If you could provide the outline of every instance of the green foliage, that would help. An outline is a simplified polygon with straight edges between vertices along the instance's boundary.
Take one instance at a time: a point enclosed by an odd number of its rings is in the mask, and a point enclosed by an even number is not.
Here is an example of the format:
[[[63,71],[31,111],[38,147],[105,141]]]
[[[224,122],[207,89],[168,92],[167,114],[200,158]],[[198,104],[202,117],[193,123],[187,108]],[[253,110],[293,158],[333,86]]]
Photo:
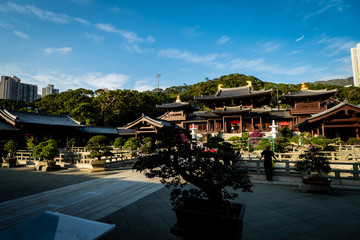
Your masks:
[[[139,147],[139,143],[140,143],[138,139],[134,137],[132,137],[128,139],[124,144],[124,149],[127,150],[135,150]]]
[[[347,145],[360,145],[360,139],[354,138],[350,138],[344,143]]]
[[[290,143],[288,139],[283,137],[278,137],[274,139],[275,148],[275,152],[278,152],[282,153],[287,152],[291,150],[291,147],[289,145]]]
[[[9,155],[12,159],[15,155],[18,147],[18,144],[12,140],[10,140],[4,145],[4,149],[7,153],[8,152]]]
[[[73,147],[77,146],[78,142],[78,139],[74,138],[72,138],[69,140],[69,144],[72,148]]]
[[[255,150],[265,150],[267,146],[270,146],[271,148],[271,144],[272,145],[270,140],[267,138],[263,138],[257,145],[255,148]]]
[[[122,137],[117,137],[114,142],[113,147],[116,148],[121,148],[123,147],[126,140],[127,139],[125,139]]]
[[[279,131],[279,135],[280,137],[289,138],[287,139],[292,138],[293,134],[293,133],[290,129],[286,127],[282,127]]]
[[[110,141],[108,138],[102,135],[97,135],[90,138],[86,146],[86,148],[89,152],[90,151],[89,157],[94,158],[98,158],[98,160],[101,160],[101,157],[104,156],[111,156],[114,154],[112,153],[111,152],[112,148],[108,146],[108,145]]]
[[[328,161],[324,155],[324,154],[320,152],[318,148],[314,147],[312,147],[307,152],[306,150],[304,154],[300,154],[299,158],[303,160],[297,162],[295,165],[295,169],[300,172],[306,173],[307,172],[315,172],[320,176],[324,173],[329,173],[331,169]]]
[[[243,132],[240,140],[239,145],[240,149],[245,150],[249,149],[248,148],[248,140],[249,136],[250,136],[248,132]]]
[[[33,156],[37,158],[39,158],[46,161],[48,160],[52,160],[59,155],[58,146],[56,141],[52,139],[49,140],[45,142],[41,142],[33,148]]]
[[[26,148],[29,150],[32,150],[35,146],[34,142],[34,138],[32,137],[26,137],[25,140],[26,144]]]
[[[236,143],[234,142],[239,142],[241,139],[241,137],[237,136],[233,136],[229,138],[228,141],[232,142]]]
[[[218,213],[224,213],[230,204],[228,200],[234,200],[237,196],[236,191],[228,191],[228,187],[234,190],[242,189],[244,191],[251,191],[252,184],[246,169],[227,165],[216,159],[221,159],[221,152],[211,153],[203,152],[200,148],[192,147],[186,139],[182,130],[174,127],[165,127],[160,129],[156,137],[156,150],[155,154],[142,157],[135,163],[134,168],[138,171],[143,171],[147,177],[152,178],[157,177],[161,178],[161,182],[167,187],[172,189],[170,200],[174,206],[186,206],[194,201],[206,198],[211,204],[212,211]],[[222,145],[223,143],[220,138],[214,138],[210,141],[212,146],[218,145],[218,149],[225,152],[229,150],[229,144]],[[192,184],[196,188],[183,188],[188,184]],[[235,158],[234,154],[230,154],[231,160]]]
[[[145,153],[151,153],[152,151],[152,142],[153,142],[151,137],[146,137],[148,138],[144,138],[142,141],[141,145],[140,150]]]
[[[310,143],[316,146],[320,147],[325,150],[329,150],[333,149],[328,145],[330,144],[337,143],[339,139],[338,138],[330,139],[327,138],[323,136],[318,136],[316,137],[311,137],[309,140]]]

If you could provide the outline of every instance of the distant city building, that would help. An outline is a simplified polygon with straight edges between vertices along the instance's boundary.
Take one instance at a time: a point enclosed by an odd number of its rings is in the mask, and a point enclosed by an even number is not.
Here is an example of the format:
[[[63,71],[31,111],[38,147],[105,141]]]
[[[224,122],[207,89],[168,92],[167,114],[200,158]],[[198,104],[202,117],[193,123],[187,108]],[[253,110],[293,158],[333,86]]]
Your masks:
[[[49,85],[45,88],[42,88],[42,97],[43,97],[50,94],[57,94],[59,93],[59,89],[55,89],[54,86],[55,85],[47,84]]]
[[[353,74],[354,86],[359,87],[360,87],[360,43],[358,43],[355,48],[351,48],[351,56],[352,62]]]
[[[1,76],[0,89],[0,99],[8,99],[16,101],[20,101],[29,102],[36,100],[38,97],[37,90],[38,92],[38,87],[35,85],[22,83],[20,82],[21,80],[15,76]]]

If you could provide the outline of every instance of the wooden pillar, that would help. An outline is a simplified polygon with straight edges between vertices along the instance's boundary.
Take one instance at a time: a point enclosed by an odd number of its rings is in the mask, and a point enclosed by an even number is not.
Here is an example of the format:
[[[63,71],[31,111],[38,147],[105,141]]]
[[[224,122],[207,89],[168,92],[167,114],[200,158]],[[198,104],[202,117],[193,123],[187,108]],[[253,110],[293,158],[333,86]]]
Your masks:
[[[217,128],[216,119],[214,119],[214,124],[213,122],[214,126],[214,132],[217,132]]]
[[[319,137],[320,133],[320,128],[315,129],[317,130],[317,134]]]
[[[262,117],[260,115],[260,131],[263,131],[262,121]]]
[[[209,132],[210,132],[210,127],[209,124],[210,126],[210,121],[208,120],[207,119],[206,127],[206,131]]]
[[[356,131],[356,138],[359,139],[360,139],[359,132],[359,128],[357,126]]]
[[[311,136],[314,137],[314,129],[311,129]]]
[[[322,127],[322,136],[325,136],[325,124],[323,122]]]
[[[226,132],[226,124],[225,117],[223,117],[223,129],[222,129],[225,134]]]
[[[254,129],[254,125],[253,116],[251,119],[252,131],[256,130]]]
[[[240,115],[240,120],[239,125],[240,133],[244,132],[243,131],[242,120],[242,115]]]

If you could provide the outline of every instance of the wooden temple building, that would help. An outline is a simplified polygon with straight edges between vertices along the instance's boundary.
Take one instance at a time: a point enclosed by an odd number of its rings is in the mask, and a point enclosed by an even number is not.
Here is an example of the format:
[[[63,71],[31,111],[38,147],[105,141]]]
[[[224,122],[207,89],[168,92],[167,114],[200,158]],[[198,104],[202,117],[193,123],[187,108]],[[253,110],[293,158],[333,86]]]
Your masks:
[[[330,138],[338,137],[346,141],[350,137],[360,138],[360,107],[345,102],[341,102],[331,97],[337,93],[337,90],[309,90],[302,82],[301,91],[283,94],[281,103],[290,105],[290,109],[271,108],[269,107],[271,95],[274,94],[274,89],[254,91],[249,81],[247,86],[232,88],[224,88],[220,85],[216,94],[212,95],[195,97],[194,100],[203,104],[213,110],[209,112],[191,112],[194,108],[190,107],[189,103],[181,102],[179,96],[175,103],[162,104],[156,106],[168,110],[165,114],[159,117],[160,119],[175,123],[179,126],[189,130],[194,126],[198,134],[209,133],[241,134],[243,132],[251,132],[257,129],[266,135],[270,135],[270,126],[273,120],[278,128],[286,127],[296,132],[308,131],[312,136],[321,135]]]
[[[341,102],[332,98],[338,90],[308,90],[304,84],[299,92],[294,92],[282,95],[281,103],[290,105],[290,109],[269,108],[271,96],[275,93],[273,89],[253,90],[251,82],[246,86],[231,88],[224,88],[220,85],[216,93],[212,95],[194,97],[194,100],[210,108],[209,112],[201,111],[186,102],[182,102],[179,96],[174,103],[164,103],[155,107],[165,110],[165,114],[158,117],[151,117],[144,114],[134,121],[122,127],[115,127],[111,128],[96,126],[86,126],[65,115],[54,115],[23,112],[5,109],[0,110],[0,139],[18,139],[24,141],[24,137],[33,137],[35,142],[42,141],[52,138],[57,139],[62,146],[66,146],[71,137],[79,139],[84,143],[91,137],[95,135],[105,135],[114,140],[117,136],[129,137],[134,136],[140,138],[156,134],[159,129],[173,124],[188,130],[195,128],[198,135],[206,133],[215,134],[222,133],[229,137],[233,135],[240,135],[244,132],[251,132],[258,130],[262,132],[267,136],[271,136],[270,127],[274,121],[277,128],[286,127],[296,132],[308,131],[312,136],[321,135],[331,138],[339,137],[343,140],[353,137],[360,138],[360,107],[356,106],[345,101]]]

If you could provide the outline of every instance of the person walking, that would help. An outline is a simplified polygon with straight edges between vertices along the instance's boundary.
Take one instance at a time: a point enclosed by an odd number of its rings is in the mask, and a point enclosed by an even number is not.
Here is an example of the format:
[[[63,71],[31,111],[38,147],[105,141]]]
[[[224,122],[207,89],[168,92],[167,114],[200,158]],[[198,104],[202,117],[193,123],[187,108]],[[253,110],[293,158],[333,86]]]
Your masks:
[[[267,146],[266,148],[261,154],[260,160],[264,159],[264,167],[266,176],[266,180],[268,181],[272,181],[272,177],[273,165],[272,159],[277,160],[273,151],[270,150],[270,146]]]

